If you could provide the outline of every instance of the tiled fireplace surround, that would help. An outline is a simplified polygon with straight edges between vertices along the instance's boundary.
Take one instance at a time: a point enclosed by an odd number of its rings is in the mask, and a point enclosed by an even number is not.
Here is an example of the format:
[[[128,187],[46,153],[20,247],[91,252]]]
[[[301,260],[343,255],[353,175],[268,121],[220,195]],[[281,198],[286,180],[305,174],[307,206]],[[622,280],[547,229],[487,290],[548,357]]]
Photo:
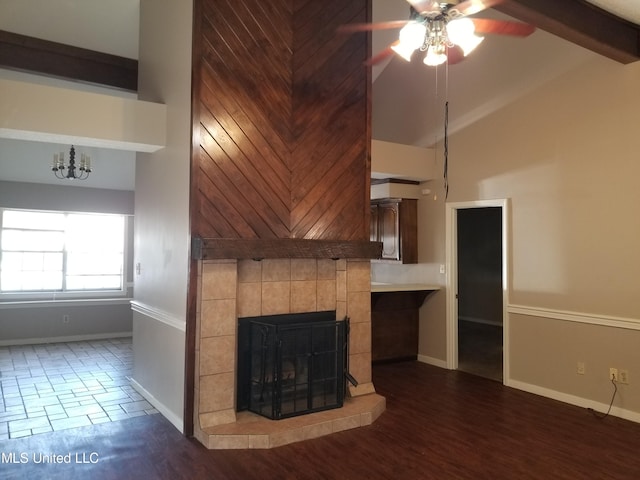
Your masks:
[[[371,378],[371,354],[370,261],[347,259],[294,259],[234,260],[200,260],[198,267],[198,293],[195,384],[195,437],[210,449],[240,448],[269,448],[371,424],[385,410],[385,399],[376,393]],[[324,411],[276,421],[267,419],[249,412],[236,412],[236,337],[238,318],[252,316],[322,311],[336,310],[336,319],[350,318],[349,372],[358,380],[358,387],[349,386],[349,393],[342,408]]]

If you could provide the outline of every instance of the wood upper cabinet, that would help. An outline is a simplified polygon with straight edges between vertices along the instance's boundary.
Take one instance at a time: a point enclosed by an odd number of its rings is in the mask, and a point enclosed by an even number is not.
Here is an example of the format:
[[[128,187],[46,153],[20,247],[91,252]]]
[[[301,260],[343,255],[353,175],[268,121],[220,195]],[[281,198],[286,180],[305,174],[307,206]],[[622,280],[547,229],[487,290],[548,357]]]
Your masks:
[[[417,263],[417,199],[378,199],[371,201],[371,212],[370,241],[383,242],[381,261],[390,261],[402,263]]]

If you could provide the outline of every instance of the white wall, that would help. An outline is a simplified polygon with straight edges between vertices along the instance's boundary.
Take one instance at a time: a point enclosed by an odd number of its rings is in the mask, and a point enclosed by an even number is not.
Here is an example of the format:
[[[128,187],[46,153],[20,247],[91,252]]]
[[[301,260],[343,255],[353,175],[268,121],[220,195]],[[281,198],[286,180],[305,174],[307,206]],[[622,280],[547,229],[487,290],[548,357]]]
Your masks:
[[[56,143],[152,152],[165,145],[164,131],[166,110],[165,105],[118,96],[34,83],[0,78],[0,89],[4,92],[0,99],[0,137],[33,141],[45,141]]]
[[[640,383],[632,379],[640,363],[640,307],[638,286],[640,226],[638,211],[640,192],[636,183],[640,175],[638,123],[640,119],[640,62],[624,66],[598,56],[449,138],[449,202],[510,198],[508,314],[510,376],[505,383],[565,401],[606,410],[614,390],[608,378],[608,367],[630,370],[630,385],[619,385],[613,413],[640,421]],[[441,295],[426,302],[421,312],[420,355],[443,360],[446,353],[445,305]],[[438,195],[438,201],[420,201],[427,222],[424,227],[430,246],[420,245],[425,259],[444,264],[444,207],[441,181],[427,182]],[[577,375],[577,362],[586,363],[586,374]]]
[[[371,170],[373,178],[401,178],[405,180],[425,181],[430,180],[436,177],[435,166],[435,158],[436,152],[432,149],[423,148],[372,139],[371,144]]]
[[[190,238],[189,231],[189,189],[190,167],[192,3],[180,0],[142,0],[140,4],[139,99],[167,104],[167,147],[150,154],[138,153],[136,170],[135,227],[135,264],[139,264],[140,272],[135,279],[134,320],[134,381],[158,409],[181,430],[183,416],[185,335]]]
[[[18,345],[90,340],[107,338],[130,337],[132,333],[132,314],[129,298],[121,299],[85,300],[64,300],[18,303],[0,302],[0,345]]]

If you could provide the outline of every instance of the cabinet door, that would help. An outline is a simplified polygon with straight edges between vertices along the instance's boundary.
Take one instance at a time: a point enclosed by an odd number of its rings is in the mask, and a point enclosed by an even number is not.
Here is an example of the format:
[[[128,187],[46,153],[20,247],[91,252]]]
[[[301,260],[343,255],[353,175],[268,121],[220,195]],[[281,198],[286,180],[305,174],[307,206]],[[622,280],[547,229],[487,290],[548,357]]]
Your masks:
[[[379,241],[383,243],[382,254],[382,259],[393,260],[400,260],[400,253],[399,210],[399,203],[378,204],[378,227]]]

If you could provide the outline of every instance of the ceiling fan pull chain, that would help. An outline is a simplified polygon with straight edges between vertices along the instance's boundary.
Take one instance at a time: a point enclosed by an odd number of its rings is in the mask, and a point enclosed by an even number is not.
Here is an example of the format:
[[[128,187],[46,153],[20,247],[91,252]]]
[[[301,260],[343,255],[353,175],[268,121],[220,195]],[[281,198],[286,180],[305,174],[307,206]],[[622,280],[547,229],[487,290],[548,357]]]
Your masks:
[[[449,188],[448,175],[448,118],[449,104],[448,99],[445,104],[445,111],[444,134],[444,179],[445,201],[446,201],[448,197]]]

